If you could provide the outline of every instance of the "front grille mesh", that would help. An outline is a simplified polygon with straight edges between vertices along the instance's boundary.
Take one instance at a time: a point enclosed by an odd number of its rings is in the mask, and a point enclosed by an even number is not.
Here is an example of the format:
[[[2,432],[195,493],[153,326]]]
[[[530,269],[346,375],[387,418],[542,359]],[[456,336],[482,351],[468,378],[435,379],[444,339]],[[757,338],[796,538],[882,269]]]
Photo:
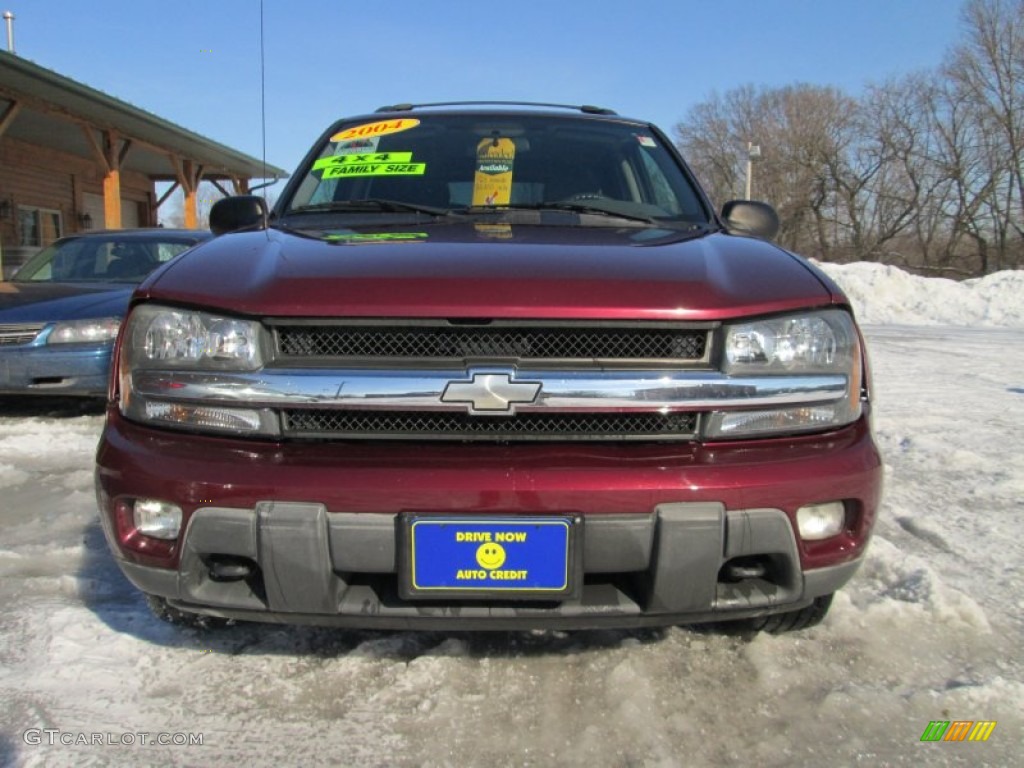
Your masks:
[[[664,440],[693,439],[697,425],[697,415],[692,413],[522,413],[509,417],[472,416],[456,412],[442,412],[291,409],[284,411],[284,431],[287,436],[313,438],[342,438],[505,440],[611,440],[634,439]]]
[[[397,320],[367,321],[358,319],[307,321],[280,318],[268,321],[274,332],[277,365],[312,366],[341,370],[364,363],[383,370],[410,371],[432,364],[461,369],[478,361],[508,361],[515,364],[534,362],[546,367],[579,369],[611,367],[652,366],[703,368],[709,366],[712,327],[658,322],[572,322],[533,320]],[[379,410],[300,406],[296,403],[281,410],[283,434],[292,439],[361,440],[383,439],[508,441],[693,440],[697,432],[698,416],[692,413],[624,412],[556,412],[523,410],[514,415],[469,414],[464,410]]]
[[[7,325],[0,325],[0,346],[10,346],[27,344],[33,341],[39,333],[46,326],[43,324],[9,324]]]
[[[387,359],[396,360],[435,359],[462,360],[476,358],[514,358],[522,360],[668,360],[695,362],[704,359],[709,335],[707,329],[689,329],[634,327],[478,327],[397,325],[393,326],[343,326],[284,326],[278,328],[278,350],[282,358]]]

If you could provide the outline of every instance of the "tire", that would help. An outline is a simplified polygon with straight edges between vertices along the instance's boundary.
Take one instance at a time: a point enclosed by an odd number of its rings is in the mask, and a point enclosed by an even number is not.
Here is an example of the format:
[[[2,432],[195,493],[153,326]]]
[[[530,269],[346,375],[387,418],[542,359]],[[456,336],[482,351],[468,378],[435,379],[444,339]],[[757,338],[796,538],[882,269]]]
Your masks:
[[[778,634],[810,628],[821,622],[827,613],[831,604],[833,595],[830,594],[816,598],[812,604],[802,609],[754,618],[715,622],[710,624],[697,625],[693,628],[718,634],[746,637],[751,640],[758,632]]]
[[[150,609],[155,616],[163,621],[176,626],[200,629],[219,629],[230,624],[230,620],[183,611],[168,604],[165,598],[146,593],[145,598]]]
[[[818,624],[823,620],[829,609],[833,598],[832,593],[824,596],[816,598],[812,604],[800,610],[770,615],[749,620],[748,627],[754,631],[761,631],[773,634],[778,634],[806,629]]]

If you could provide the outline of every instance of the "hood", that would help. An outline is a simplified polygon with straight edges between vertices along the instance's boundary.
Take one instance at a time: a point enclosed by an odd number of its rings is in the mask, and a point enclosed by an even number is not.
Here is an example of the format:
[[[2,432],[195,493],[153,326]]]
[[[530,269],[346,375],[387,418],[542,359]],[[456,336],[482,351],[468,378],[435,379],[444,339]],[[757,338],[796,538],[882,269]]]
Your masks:
[[[182,256],[141,285],[140,295],[161,301],[212,308],[251,316],[316,317],[523,318],[637,320],[718,320],[843,302],[807,262],[765,241],[717,233],[697,237],[663,229],[443,223],[396,229],[341,229],[316,238],[274,230],[223,235]]]
[[[60,283],[0,282],[0,324],[35,323],[105,317],[120,317],[124,315],[134,286],[125,284],[84,284]]]

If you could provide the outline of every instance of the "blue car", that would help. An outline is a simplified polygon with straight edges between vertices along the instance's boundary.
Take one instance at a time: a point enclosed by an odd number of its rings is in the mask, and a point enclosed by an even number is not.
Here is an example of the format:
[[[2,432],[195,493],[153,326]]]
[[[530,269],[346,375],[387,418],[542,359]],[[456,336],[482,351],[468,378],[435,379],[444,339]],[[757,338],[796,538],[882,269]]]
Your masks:
[[[207,231],[153,228],[91,232],[62,238],[35,255],[7,282],[0,282],[0,394],[42,394],[104,396],[107,389],[113,343],[134,289],[152,270],[196,244],[213,236]]]

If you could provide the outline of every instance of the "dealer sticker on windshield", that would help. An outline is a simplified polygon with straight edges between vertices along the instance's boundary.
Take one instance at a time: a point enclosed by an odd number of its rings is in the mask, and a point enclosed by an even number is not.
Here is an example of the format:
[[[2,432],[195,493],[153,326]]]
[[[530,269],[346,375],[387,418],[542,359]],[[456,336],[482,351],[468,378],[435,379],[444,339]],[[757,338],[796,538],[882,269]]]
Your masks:
[[[574,537],[576,521],[571,517],[520,517],[481,519],[452,518],[429,515],[406,517],[406,574],[403,591],[409,596],[431,597],[454,596],[476,597],[499,593],[509,597],[564,597],[572,594],[574,583]]]

